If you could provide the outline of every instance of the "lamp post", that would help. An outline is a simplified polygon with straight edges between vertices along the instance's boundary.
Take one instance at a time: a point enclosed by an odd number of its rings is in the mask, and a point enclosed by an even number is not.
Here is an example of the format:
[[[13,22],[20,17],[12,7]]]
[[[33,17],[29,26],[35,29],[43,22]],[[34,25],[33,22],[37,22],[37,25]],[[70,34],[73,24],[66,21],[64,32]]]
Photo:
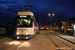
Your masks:
[[[52,28],[52,16],[56,15],[54,14],[48,14],[48,16],[51,16],[51,30]]]

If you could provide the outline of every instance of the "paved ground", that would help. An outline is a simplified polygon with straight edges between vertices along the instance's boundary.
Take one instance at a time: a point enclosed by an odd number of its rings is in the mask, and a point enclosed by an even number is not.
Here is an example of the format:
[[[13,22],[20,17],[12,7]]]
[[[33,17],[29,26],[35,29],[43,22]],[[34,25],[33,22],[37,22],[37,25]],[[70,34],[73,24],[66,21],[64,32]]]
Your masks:
[[[63,39],[56,36],[49,32],[52,32],[50,31],[41,31],[35,35],[32,39],[28,40],[14,40],[10,38],[6,38],[4,37],[0,38],[0,50],[60,50],[58,49],[63,50],[71,50],[75,49],[75,45]],[[64,44],[64,42],[65,42],[65,43]],[[68,44],[69,44],[69,45],[68,46]]]

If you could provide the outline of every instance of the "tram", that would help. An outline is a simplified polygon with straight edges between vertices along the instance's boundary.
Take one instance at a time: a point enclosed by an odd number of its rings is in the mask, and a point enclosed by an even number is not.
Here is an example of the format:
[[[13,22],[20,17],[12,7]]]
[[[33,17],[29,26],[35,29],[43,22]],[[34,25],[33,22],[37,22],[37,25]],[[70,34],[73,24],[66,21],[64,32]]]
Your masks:
[[[35,19],[33,12],[32,12],[28,10],[19,10],[17,16],[17,17],[14,22],[15,22],[16,28],[16,38],[19,39],[28,39],[33,37],[38,31],[38,24],[36,20]]]
[[[38,31],[38,24],[34,16],[33,12],[32,12],[29,10],[19,10],[17,14],[17,16],[14,21],[13,23],[8,23],[7,28],[7,32],[6,36],[13,38],[20,39],[29,39],[33,37]]]

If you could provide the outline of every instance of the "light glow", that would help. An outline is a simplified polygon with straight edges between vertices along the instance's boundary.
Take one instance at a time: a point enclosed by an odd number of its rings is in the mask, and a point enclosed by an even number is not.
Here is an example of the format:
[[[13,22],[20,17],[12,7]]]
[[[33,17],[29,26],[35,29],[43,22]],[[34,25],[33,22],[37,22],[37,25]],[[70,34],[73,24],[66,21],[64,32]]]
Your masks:
[[[19,37],[16,38],[19,39]]]
[[[17,41],[12,41],[5,44],[11,45],[15,43]]]
[[[47,15],[50,16],[50,14]]]
[[[25,38],[28,39],[28,37]]]
[[[73,30],[71,29],[66,29],[69,30]]]
[[[64,26],[62,26],[61,29],[64,29]]]
[[[55,14],[52,14],[53,17]]]
[[[41,27],[41,29],[44,29],[44,27]]]
[[[19,35],[19,33],[16,34]]]
[[[22,44],[18,41],[15,42],[17,43],[13,43],[16,45]]]
[[[27,42],[25,42],[16,49],[19,50],[19,48],[20,48]]]
[[[74,26],[74,31],[75,29],[75,24]]]
[[[30,47],[30,42],[28,41],[26,41],[24,46],[22,47]]]
[[[27,32],[26,34],[28,34]]]
[[[50,29],[48,27],[45,29]]]
[[[48,25],[44,26],[47,27],[47,26]]]
[[[37,26],[34,25],[34,29],[37,29]]]

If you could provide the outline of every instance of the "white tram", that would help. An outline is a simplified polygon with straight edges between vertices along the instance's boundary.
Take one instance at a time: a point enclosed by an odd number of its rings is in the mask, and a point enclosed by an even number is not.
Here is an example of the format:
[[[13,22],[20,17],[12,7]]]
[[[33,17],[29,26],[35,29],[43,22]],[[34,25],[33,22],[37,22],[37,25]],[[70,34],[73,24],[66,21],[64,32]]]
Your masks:
[[[32,12],[28,10],[20,10],[19,12],[18,10],[17,19],[17,23],[16,36],[17,39],[28,39],[34,36],[38,31],[38,24],[35,19],[34,16],[33,12]]]

